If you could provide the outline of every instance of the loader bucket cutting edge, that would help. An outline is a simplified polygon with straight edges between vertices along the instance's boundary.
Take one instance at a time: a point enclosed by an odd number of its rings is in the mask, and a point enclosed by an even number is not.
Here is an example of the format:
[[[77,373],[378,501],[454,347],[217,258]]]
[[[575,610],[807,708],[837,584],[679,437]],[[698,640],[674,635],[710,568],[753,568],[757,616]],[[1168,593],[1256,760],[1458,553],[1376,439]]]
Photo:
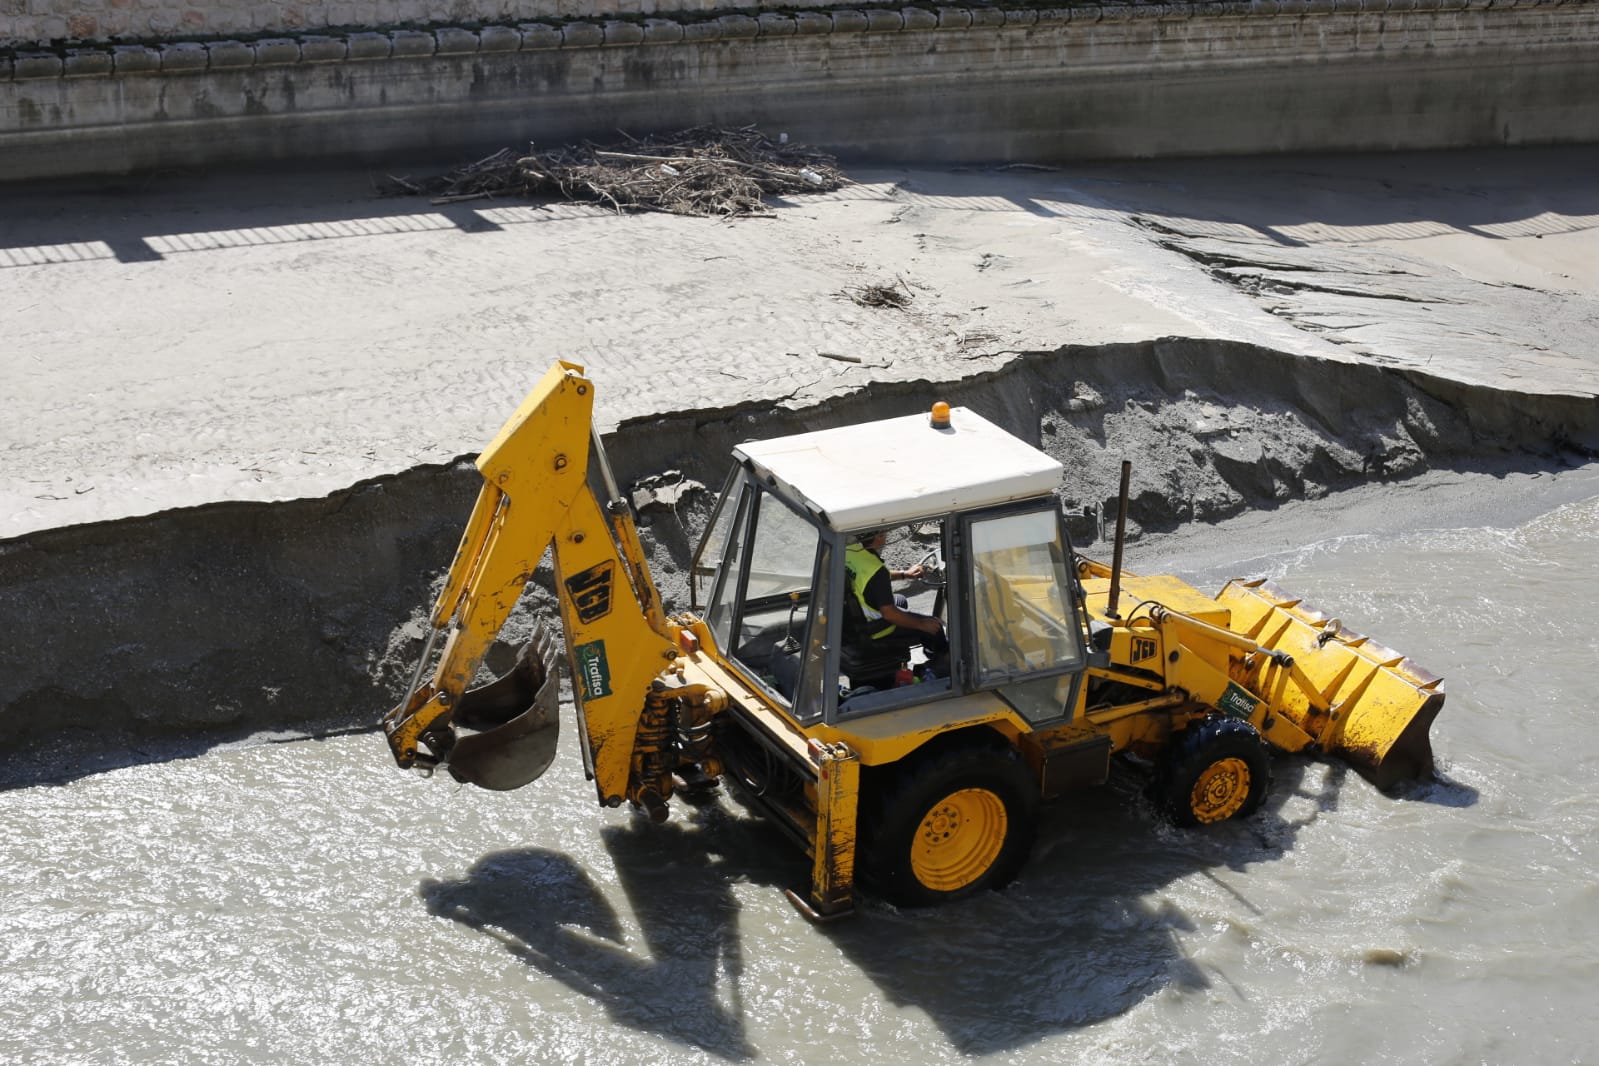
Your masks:
[[[505,791],[520,788],[541,776],[555,758],[559,736],[559,679],[556,644],[540,624],[511,671],[494,681],[463,694],[452,717],[459,732],[446,766],[454,779],[490,790]]]
[[[1336,753],[1347,759],[1359,773],[1380,790],[1386,790],[1403,780],[1424,778],[1432,774],[1434,767],[1429,731],[1444,703],[1445,693],[1434,692],[1424,701],[1383,752],[1365,744],[1350,743],[1347,727],[1344,742],[1336,747]]]

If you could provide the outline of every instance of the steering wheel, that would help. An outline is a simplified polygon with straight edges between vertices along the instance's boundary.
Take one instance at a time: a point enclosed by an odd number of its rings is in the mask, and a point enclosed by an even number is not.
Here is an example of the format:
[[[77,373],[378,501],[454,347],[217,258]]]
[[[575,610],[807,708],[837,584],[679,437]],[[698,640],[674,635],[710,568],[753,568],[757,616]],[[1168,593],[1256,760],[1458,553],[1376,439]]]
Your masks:
[[[947,578],[940,548],[935,547],[919,558],[915,565],[922,567],[923,571],[920,577],[914,579],[927,586],[940,589],[945,587]]]

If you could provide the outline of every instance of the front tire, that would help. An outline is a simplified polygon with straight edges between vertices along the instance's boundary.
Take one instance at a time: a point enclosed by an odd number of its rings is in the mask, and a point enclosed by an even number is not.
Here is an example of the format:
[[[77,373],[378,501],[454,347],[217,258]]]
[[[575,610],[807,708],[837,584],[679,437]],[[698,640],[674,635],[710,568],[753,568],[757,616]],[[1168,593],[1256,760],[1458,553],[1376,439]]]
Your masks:
[[[1027,859],[1035,835],[1039,793],[1033,778],[1012,750],[987,747],[948,750],[918,759],[897,771],[872,809],[871,822],[862,826],[859,858],[865,883],[890,902],[904,906],[929,906],[961,899],[985,889],[998,889],[1011,881]]]
[[[1256,730],[1247,722],[1237,719],[1211,716],[1174,735],[1168,755],[1161,794],[1167,814],[1176,826],[1191,827],[1251,816],[1263,803],[1271,780],[1268,753]]]

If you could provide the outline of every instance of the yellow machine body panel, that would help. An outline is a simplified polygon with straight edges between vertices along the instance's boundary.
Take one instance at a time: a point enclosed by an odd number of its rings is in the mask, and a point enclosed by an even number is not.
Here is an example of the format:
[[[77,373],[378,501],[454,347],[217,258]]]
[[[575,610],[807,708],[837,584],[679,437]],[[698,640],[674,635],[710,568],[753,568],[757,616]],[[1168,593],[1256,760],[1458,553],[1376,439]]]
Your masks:
[[[817,735],[833,742],[845,743],[860,754],[862,765],[881,766],[898,762],[937,736],[958,730],[979,727],[991,729],[1013,741],[1032,731],[1032,727],[1003,700],[992,692],[979,692],[966,695],[940,699],[866,717],[845,720],[835,727],[817,726]]]
[[[724,691],[730,703],[740,708],[744,714],[760,722],[772,739],[796,759],[810,758],[817,745],[845,745],[856,754],[862,766],[885,766],[900,761],[933,738],[953,731],[976,727],[989,728],[1013,741],[1033,729],[1007,702],[989,691],[938,699],[885,712],[845,720],[832,727],[819,720],[810,724],[797,723],[765,693],[741,679],[737,671],[722,661],[712,647],[682,657],[680,671],[685,680]]]
[[[1137,604],[1148,602],[1160,603],[1173,610],[1215,625],[1226,626],[1228,622],[1227,607],[1179,578],[1171,575],[1137,575],[1123,570],[1120,586],[1121,613],[1129,617],[1135,616]],[[1110,582],[1109,577],[1091,577],[1083,578],[1086,605],[1092,615],[1105,618]]]

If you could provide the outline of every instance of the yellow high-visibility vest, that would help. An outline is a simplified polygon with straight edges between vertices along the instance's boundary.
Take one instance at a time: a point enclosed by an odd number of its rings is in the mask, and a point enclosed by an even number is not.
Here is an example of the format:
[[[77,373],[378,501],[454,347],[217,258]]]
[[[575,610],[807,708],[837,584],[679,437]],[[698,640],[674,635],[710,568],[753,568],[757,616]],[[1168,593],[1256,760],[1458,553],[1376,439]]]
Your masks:
[[[866,602],[865,592],[868,584],[878,571],[885,569],[885,564],[872,552],[859,542],[847,545],[845,563],[851,591],[860,605],[865,616],[869,622],[882,621],[882,614]],[[869,634],[875,640],[893,633],[897,627],[892,623]]]

